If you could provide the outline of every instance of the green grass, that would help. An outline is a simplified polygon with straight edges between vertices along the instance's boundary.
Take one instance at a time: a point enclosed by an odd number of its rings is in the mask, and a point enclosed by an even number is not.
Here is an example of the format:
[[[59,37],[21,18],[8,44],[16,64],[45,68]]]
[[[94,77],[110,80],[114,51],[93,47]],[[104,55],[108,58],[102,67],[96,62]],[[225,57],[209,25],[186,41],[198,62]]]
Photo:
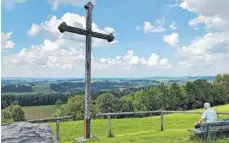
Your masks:
[[[23,111],[25,112],[25,116],[27,120],[39,119],[52,117],[52,114],[56,112],[56,106],[54,105],[50,105],[48,106],[32,106],[22,107]]]
[[[26,106],[22,107],[22,109],[25,113],[25,118],[28,120],[39,119],[52,117],[52,114],[56,112],[56,106],[54,105],[49,105],[47,106]],[[5,111],[9,109],[7,109],[3,109],[0,111]]]
[[[195,123],[200,119],[200,115],[188,114],[172,114],[164,116],[164,131],[160,131],[160,116],[153,117],[141,118],[119,119],[112,119],[112,132],[114,136],[113,138],[108,138],[108,127],[107,120],[101,119],[91,121],[91,134],[97,138],[91,139],[85,142],[88,143],[155,143],[183,143],[192,142],[190,143],[201,142],[199,141],[193,141],[189,139],[193,134],[187,131],[187,130],[193,127]],[[75,142],[74,139],[83,135],[83,121],[71,121],[67,122],[60,122],[60,128],[61,142],[66,143],[71,143]],[[217,112],[229,112],[229,104],[223,106],[215,107]],[[221,139],[216,142],[228,143],[229,139]],[[229,118],[229,115],[220,115],[220,119]],[[55,123],[51,123],[52,130],[55,134]]]

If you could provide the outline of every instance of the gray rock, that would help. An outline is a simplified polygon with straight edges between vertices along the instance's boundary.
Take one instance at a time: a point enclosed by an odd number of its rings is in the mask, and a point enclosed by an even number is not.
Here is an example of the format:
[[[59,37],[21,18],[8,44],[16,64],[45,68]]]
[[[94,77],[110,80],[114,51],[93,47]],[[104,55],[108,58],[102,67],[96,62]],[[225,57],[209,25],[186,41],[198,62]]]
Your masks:
[[[58,143],[58,142],[53,134],[51,129],[49,125],[47,124],[34,124],[26,122],[20,122],[16,123],[13,123],[9,125],[1,126],[1,142],[4,143]]]

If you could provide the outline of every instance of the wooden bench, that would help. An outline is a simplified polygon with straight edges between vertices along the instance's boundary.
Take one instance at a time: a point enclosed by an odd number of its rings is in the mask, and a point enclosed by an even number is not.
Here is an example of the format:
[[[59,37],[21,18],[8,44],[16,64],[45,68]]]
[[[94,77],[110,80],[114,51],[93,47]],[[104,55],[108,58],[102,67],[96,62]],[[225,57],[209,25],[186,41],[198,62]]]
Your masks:
[[[205,123],[201,124],[200,128],[194,129],[189,129],[188,131],[192,132],[199,136],[204,137],[202,136],[207,136],[208,139],[211,139],[212,135],[212,133],[216,134],[228,132],[229,134],[229,120],[224,120],[226,121],[219,121],[211,123]]]

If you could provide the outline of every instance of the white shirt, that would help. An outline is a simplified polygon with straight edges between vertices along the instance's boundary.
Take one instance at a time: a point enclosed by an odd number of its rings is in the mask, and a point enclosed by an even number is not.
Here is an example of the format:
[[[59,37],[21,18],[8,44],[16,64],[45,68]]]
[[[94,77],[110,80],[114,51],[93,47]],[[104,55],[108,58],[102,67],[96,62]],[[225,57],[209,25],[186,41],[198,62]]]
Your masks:
[[[217,116],[216,112],[213,108],[209,108],[207,109],[203,112],[203,113],[201,117],[206,123],[212,122],[216,122],[217,120]]]

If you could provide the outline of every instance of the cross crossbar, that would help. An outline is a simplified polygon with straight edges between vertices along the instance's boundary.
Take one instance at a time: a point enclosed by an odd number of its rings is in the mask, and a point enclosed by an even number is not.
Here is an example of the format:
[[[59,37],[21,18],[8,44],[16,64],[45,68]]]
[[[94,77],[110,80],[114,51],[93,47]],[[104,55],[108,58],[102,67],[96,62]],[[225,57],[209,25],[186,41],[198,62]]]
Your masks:
[[[78,28],[70,26],[69,26],[64,22],[62,22],[58,28],[61,33],[65,32],[69,32],[73,33],[87,36],[87,35],[91,34],[92,36],[93,37],[94,37],[107,40],[108,42],[112,42],[114,39],[114,37],[112,33],[110,34],[105,34],[91,31]]]

